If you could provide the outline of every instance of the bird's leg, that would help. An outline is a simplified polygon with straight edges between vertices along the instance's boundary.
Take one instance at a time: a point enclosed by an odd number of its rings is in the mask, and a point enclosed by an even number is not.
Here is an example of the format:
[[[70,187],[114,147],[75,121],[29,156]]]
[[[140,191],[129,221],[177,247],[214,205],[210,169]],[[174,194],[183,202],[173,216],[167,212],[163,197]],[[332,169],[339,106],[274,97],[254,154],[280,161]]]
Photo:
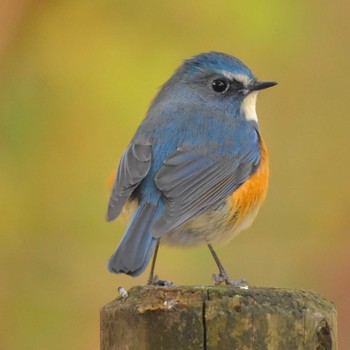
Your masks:
[[[150,273],[149,276],[147,283],[147,285],[152,285],[157,283],[159,278],[158,277],[157,275],[154,275],[155,264],[156,262],[159,246],[159,241],[158,239],[153,256]]]
[[[228,276],[223,266],[218,257],[211,244],[208,244],[208,247],[219,269],[219,275],[213,274],[213,278],[215,282],[216,285],[218,285],[225,281],[226,284],[233,284],[230,282],[234,282]]]
[[[151,266],[151,269],[149,277],[147,283],[147,285],[156,286],[162,286],[169,287],[173,286],[173,282],[168,280],[159,280],[159,279],[158,275],[154,275],[154,273],[155,265],[159,247],[159,239],[156,245]]]
[[[208,244],[208,247],[219,269],[219,275],[215,274],[213,274],[213,278],[215,282],[216,285],[220,285],[223,281],[227,285],[231,285],[243,288],[247,288],[248,284],[246,280],[242,279],[235,281],[229,278],[229,277],[219,259],[211,244]]]

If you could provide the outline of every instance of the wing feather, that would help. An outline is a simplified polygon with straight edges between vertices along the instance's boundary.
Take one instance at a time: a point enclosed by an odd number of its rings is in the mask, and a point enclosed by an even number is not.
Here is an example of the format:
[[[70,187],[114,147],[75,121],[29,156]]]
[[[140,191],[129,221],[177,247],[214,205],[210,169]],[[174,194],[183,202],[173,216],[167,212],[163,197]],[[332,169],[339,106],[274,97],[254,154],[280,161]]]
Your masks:
[[[107,221],[114,220],[120,213],[125,203],[142,180],[148,173],[151,165],[151,144],[145,144],[131,143],[128,148],[124,152],[120,161],[116,178],[110,197],[107,214]]]
[[[241,184],[245,182],[256,169],[260,159],[260,151],[258,143],[256,146],[232,156],[231,159],[220,157],[214,159],[203,155],[199,152],[188,147],[179,147],[169,158],[165,160],[162,167],[158,172],[155,178],[156,185],[161,190],[165,197],[165,208],[163,214],[152,227],[153,237],[158,238],[219,204],[238,188]]]

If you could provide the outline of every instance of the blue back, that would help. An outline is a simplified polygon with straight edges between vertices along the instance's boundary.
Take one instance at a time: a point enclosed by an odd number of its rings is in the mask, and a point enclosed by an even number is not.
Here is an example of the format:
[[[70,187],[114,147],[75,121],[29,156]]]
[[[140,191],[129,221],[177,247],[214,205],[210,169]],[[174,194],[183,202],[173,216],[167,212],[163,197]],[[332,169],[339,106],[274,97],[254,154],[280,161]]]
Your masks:
[[[146,267],[159,238],[204,213],[217,208],[243,183],[256,171],[260,161],[260,149],[257,123],[246,118],[242,104],[245,97],[239,84],[254,82],[256,80],[252,72],[238,59],[222,53],[211,52],[196,56],[186,61],[163,86],[151,105],[146,116],[120,161],[117,178],[110,198],[107,218],[112,221],[119,215],[125,203],[131,199],[138,199],[138,208],[120,244],[108,263],[109,271],[116,273],[125,273],[135,276],[143,272]],[[213,90],[212,84],[215,79],[223,79],[238,87],[223,94]]]

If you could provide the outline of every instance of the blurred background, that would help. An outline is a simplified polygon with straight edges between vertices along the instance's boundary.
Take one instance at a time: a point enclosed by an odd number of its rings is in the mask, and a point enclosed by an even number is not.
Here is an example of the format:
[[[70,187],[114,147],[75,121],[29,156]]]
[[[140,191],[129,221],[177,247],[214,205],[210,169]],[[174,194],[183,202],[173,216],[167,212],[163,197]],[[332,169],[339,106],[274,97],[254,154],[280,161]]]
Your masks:
[[[216,248],[232,278],[246,277],[251,285],[311,289],[335,301],[338,309],[340,349],[350,349],[350,166],[347,155],[350,147],[348,103],[349,99],[350,5],[345,0],[327,1],[229,1],[126,1],[98,0],[54,1],[2,0],[0,6],[0,189],[0,271],[0,349],[99,349],[99,309],[118,295],[117,288],[146,283],[147,273],[135,279],[109,274],[104,265],[120,240],[124,227],[119,221],[108,224],[104,221],[108,197],[107,181],[159,87],[173,72],[183,59],[204,51],[222,51],[239,57],[262,79],[278,81],[278,86],[260,94],[258,104],[260,124],[271,157],[271,179],[268,197],[254,225],[226,246]],[[207,247],[193,249],[161,248],[156,271],[161,277],[177,284],[212,284],[211,275],[216,269]]]

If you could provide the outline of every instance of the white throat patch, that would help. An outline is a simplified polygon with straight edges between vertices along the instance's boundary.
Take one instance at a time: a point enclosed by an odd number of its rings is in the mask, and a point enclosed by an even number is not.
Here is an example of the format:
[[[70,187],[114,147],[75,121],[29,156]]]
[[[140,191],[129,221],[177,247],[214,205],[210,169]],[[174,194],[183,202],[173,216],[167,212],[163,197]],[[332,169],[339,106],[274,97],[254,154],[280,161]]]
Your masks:
[[[242,112],[244,113],[247,120],[252,120],[258,122],[258,119],[256,111],[256,103],[258,91],[254,91],[247,95],[243,101],[241,108]]]

